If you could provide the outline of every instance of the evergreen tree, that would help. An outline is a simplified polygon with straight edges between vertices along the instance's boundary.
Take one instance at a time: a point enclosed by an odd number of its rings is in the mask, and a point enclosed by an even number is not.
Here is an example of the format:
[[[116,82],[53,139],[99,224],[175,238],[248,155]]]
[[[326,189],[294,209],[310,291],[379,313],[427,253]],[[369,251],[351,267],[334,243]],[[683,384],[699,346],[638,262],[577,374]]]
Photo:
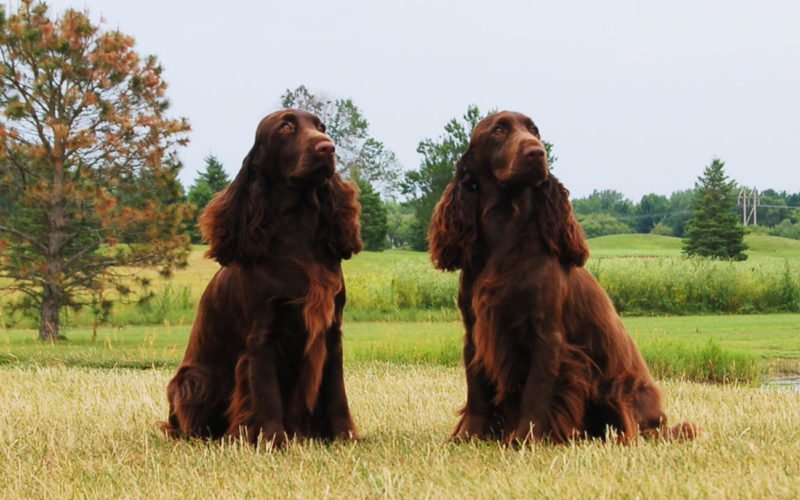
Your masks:
[[[136,267],[157,267],[165,274],[186,262],[189,241],[181,232],[189,204],[170,202],[181,197],[175,177],[179,169],[177,147],[186,144],[189,126],[185,118],[169,118],[162,68],[154,56],[140,57],[133,49],[134,39],[116,30],[104,31],[91,23],[87,13],[68,9],[59,16],[51,14],[44,3],[22,0],[11,15],[0,5],[0,177],[0,291],[15,291],[17,307],[39,314],[39,339],[59,340],[62,310],[97,304],[106,289],[113,288],[123,297],[134,283],[147,281]]]
[[[358,177],[354,177],[359,188],[359,202],[361,206],[360,222],[361,228],[361,238],[365,250],[378,251],[385,249],[387,243],[388,221],[388,216],[387,209],[381,199],[379,194],[374,190],[370,183]]]
[[[744,251],[748,247],[743,243],[744,228],[738,222],[738,217],[735,211],[737,193],[734,181],[728,182],[724,169],[724,162],[715,158],[704,171],[703,175],[695,185],[695,195],[692,208],[692,217],[686,224],[686,237],[683,241],[683,252],[691,257],[695,255],[721,259],[746,260],[747,256]]]
[[[189,190],[188,195],[188,200],[195,206],[195,210],[191,226],[189,230],[189,234],[193,243],[199,243],[201,239],[197,223],[197,219],[199,215],[208,203],[215,193],[225,188],[231,182],[222,165],[214,155],[210,155],[205,158],[206,165],[205,170],[199,173],[197,178]]]

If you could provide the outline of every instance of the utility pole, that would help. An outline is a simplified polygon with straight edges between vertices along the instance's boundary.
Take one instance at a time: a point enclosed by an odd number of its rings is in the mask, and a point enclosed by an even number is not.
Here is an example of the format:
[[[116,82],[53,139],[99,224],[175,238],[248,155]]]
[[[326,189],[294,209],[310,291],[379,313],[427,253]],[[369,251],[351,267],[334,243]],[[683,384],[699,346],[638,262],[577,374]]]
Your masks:
[[[752,217],[752,223],[757,226],[757,216],[758,196],[758,192],[756,188],[753,188],[751,192],[746,188],[741,188],[737,200],[737,204],[742,206],[742,222],[744,226],[749,225],[750,220]],[[748,201],[751,201],[750,211],[748,213]]]

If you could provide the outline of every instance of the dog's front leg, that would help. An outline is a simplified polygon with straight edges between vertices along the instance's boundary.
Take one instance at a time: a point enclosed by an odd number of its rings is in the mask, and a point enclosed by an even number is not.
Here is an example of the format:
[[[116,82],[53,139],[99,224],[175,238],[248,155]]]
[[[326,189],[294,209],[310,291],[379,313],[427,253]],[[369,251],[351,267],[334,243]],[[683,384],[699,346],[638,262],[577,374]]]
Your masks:
[[[359,436],[351,415],[345,388],[343,369],[343,357],[341,325],[336,320],[326,333],[327,355],[320,390],[320,396],[325,407],[325,413],[330,425],[331,437],[335,439],[358,440]]]
[[[490,425],[488,418],[491,408],[491,402],[494,392],[487,381],[486,377],[481,368],[473,363],[475,355],[475,346],[473,341],[471,324],[467,324],[463,350],[463,359],[466,369],[467,399],[460,419],[451,435],[451,439],[458,441],[473,438],[482,439],[486,438],[487,430]]]
[[[284,412],[277,370],[277,357],[275,339],[270,337],[268,327],[264,325],[254,327],[247,341],[247,348],[249,359],[249,363],[247,376],[251,398],[252,419],[248,425],[248,438],[253,444],[257,443],[259,434],[265,443],[271,443],[276,449],[286,444],[287,436],[283,424]]]
[[[534,341],[531,346],[526,378],[522,389],[520,401],[520,418],[516,429],[508,438],[513,441],[541,440],[544,436],[559,442],[560,437],[552,434],[553,426],[551,420],[551,405],[554,394],[554,386],[558,375],[561,359],[560,347],[563,340],[563,331],[555,325],[544,322],[539,322],[534,327]]]

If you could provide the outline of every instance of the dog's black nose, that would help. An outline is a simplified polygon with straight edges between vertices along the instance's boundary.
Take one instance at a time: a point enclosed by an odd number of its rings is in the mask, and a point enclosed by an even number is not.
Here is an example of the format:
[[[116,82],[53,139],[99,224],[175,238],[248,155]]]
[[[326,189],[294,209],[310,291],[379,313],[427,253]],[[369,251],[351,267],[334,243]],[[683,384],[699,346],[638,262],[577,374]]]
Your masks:
[[[320,155],[332,155],[335,151],[335,144],[331,141],[321,141],[315,145],[315,152]]]

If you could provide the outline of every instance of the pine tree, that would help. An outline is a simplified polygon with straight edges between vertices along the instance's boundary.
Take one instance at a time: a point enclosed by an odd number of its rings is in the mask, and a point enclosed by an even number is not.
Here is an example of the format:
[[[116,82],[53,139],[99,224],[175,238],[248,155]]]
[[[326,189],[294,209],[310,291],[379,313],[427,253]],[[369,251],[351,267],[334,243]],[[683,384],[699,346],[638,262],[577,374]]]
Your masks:
[[[189,126],[185,118],[168,118],[162,67],[154,56],[140,57],[134,50],[134,39],[116,30],[104,31],[92,24],[87,14],[67,8],[60,16],[52,16],[46,5],[32,0],[21,0],[16,11],[10,15],[0,6],[0,168],[0,291],[14,291],[19,309],[38,312],[40,340],[59,340],[62,309],[95,305],[107,288],[124,297],[133,283],[146,281],[136,267],[159,267],[164,274],[185,263],[189,241],[181,232],[189,205],[170,201],[179,199],[177,147],[186,144]]]
[[[371,184],[359,177],[354,177],[359,188],[359,202],[361,206],[360,222],[361,228],[361,238],[365,250],[378,251],[382,251],[387,246],[388,216],[387,208],[382,201],[379,194],[374,190]]]
[[[215,193],[222,190],[230,183],[230,179],[218,159],[214,155],[210,155],[205,158],[206,165],[205,170],[199,173],[197,178],[189,190],[188,195],[188,200],[195,206],[195,210],[192,222],[189,230],[189,234],[193,243],[200,243],[201,237],[197,225],[197,219],[199,215],[208,203]]]
[[[722,259],[744,260],[748,257],[744,252],[748,246],[743,242],[744,228],[738,222],[738,218],[734,210],[736,199],[735,183],[727,181],[727,176],[724,172],[724,162],[715,158],[696,183],[691,218],[686,224],[686,237],[683,241],[683,252],[689,256],[701,256]]]

